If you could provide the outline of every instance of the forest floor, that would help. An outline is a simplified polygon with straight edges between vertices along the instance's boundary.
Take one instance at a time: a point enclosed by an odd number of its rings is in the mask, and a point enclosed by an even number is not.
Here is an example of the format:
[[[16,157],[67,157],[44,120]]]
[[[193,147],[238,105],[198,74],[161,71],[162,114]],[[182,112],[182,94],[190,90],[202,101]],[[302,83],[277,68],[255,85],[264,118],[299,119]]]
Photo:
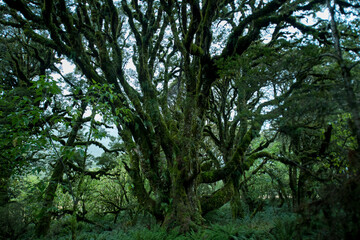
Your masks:
[[[130,240],[166,240],[199,239],[224,240],[229,239],[233,240],[244,239],[257,239],[261,240],[266,239],[282,240],[299,239],[300,234],[302,239],[322,239],[311,232],[299,232],[300,221],[298,216],[290,211],[286,206],[280,208],[267,205],[263,210],[252,217],[249,212],[241,219],[232,219],[229,205],[225,205],[221,209],[208,213],[205,217],[206,223],[196,232],[193,231],[186,234],[179,234],[177,230],[167,231],[155,223],[154,219],[147,215],[139,214],[135,225],[131,224],[131,220],[128,214],[124,213],[118,217],[117,222],[114,224],[114,216],[109,215],[100,217],[95,217],[91,220],[99,224],[97,225],[81,222],[76,223],[76,231],[74,231],[74,224],[71,220],[71,216],[62,218],[59,220],[54,220],[49,234],[45,239],[60,239],[58,240],[72,239],[73,233],[77,240],[109,240],[113,239]],[[20,238],[22,239],[34,239],[34,233],[33,226],[29,226],[29,231]]]

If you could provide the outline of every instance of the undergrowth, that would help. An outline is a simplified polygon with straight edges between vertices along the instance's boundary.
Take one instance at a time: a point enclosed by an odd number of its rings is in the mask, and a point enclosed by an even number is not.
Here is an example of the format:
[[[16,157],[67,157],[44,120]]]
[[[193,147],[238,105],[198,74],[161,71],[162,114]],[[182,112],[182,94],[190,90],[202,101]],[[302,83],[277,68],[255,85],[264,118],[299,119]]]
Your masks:
[[[179,233],[177,229],[167,231],[156,224],[147,216],[139,216],[138,224],[131,226],[128,225],[129,221],[126,215],[121,216],[118,223],[113,223],[112,219],[108,216],[96,219],[97,225],[81,222],[77,223],[77,229],[76,240],[110,240],[114,239],[131,240],[200,240],[204,239],[219,240],[261,240],[265,239],[276,240],[283,240],[296,239],[296,215],[284,209],[270,207],[259,213],[252,218],[248,216],[242,219],[232,219],[227,204],[224,207],[205,216],[206,224],[196,232],[192,231],[184,235]],[[71,239],[71,233],[70,218],[65,218],[53,222],[49,235],[45,238],[39,240],[51,239],[64,240]],[[29,230],[21,239],[35,239],[33,233],[32,225]]]

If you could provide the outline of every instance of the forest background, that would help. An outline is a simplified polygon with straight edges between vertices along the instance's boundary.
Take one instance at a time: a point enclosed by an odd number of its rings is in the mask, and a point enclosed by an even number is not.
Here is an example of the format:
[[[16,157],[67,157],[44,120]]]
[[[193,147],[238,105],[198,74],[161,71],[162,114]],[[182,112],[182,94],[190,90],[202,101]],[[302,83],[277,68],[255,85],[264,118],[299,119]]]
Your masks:
[[[0,95],[0,216],[1,237],[5,239],[63,238],[84,239],[359,239],[360,158],[359,61],[360,4],[355,0],[184,0],[180,1],[150,0],[146,1],[130,0],[2,0],[0,4]],[[66,74],[61,66],[68,61],[75,70]],[[95,146],[104,152],[97,157],[89,150]]]

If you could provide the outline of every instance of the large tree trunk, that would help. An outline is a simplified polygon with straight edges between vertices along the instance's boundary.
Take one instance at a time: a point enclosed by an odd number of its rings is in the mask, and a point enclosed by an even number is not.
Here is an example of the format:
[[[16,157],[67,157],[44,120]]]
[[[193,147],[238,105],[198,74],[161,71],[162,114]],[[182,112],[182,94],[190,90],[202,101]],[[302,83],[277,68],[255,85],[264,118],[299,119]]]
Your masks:
[[[189,182],[186,182],[185,173],[184,169],[180,170],[174,167],[172,172],[171,181],[172,184],[170,192],[170,202],[169,206],[165,209],[165,218],[163,222],[163,227],[169,228],[180,227],[180,232],[187,232],[191,229],[196,229],[203,221],[201,213],[201,208],[196,189],[197,188],[195,179]]]
[[[240,172],[239,174],[238,171],[231,175],[230,181],[232,185],[233,194],[231,200],[230,199],[230,204],[232,216],[235,219],[240,217],[240,218],[244,217],[244,210],[242,204],[240,193]]]
[[[231,211],[233,219],[239,218],[243,218],[244,216],[244,211],[239,190],[236,188],[234,188],[234,192],[230,202]]]

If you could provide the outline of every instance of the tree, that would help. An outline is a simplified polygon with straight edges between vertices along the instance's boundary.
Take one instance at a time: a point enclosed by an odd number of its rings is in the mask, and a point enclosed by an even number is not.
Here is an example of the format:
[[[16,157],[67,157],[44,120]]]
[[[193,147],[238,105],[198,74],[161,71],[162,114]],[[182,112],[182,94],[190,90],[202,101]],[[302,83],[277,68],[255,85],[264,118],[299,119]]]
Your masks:
[[[283,0],[263,1],[151,1],[140,2],[136,0],[116,2],[111,0],[101,1],[77,1],[51,0],[41,1],[3,0],[7,5],[1,6],[7,17],[1,21],[2,24],[23,30],[25,36],[73,62],[89,83],[108,86],[103,90],[112,93],[100,100],[111,105],[111,112],[115,119],[119,135],[123,141],[129,160],[124,165],[133,182],[135,194],[139,202],[166,227],[180,226],[183,232],[202,223],[202,214],[223,204],[232,197],[234,193],[229,184],[208,196],[200,196],[197,191],[199,184],[229,179],[246,161],[246,151],[251,142],[257,135],[266,119],[261,116],[265,107],[274,107],[306,78],[301,76],[289,79],[289,92],[262,105],[256,105],[256,100],[260,100],[260,86],[269,86],[270,82],[261,82],[250,94],[259,94],[255,99],[255,108],[259,111],[247,126],[247,116],[239,115],[243,120],[238,142],[230,147],[236,147],[229,155],[229,160],[219,168],[204,169],[200,167],[202,160],[202,144],[207,131],[208,112],[212,110],[210,104],[217,88],[228,80],[221,77],[218,62],[227,62],[247,53],[250,47],[257,45],[261,49],[267,49],[259,44],[267,39],[266,30],[273,31],[272,36],[278,47],[268,49],[272,52],[286,44],[286,27],[292,26],[312,36],[320,42],[324,41],[315,26],[308,26],[301,23],[301,15],[306,17],[320,9],[324,1]],[[303,44],[299,38],[294,37],[290,44]],[[152,194],[145,189],[145,180],[149,182]],[[136,71],[128,68],[127,61],[132,62]],[[216,30],[216,26],[222,26],[225,31],[221,33]],[[245,108],[248,102],[237,107]],[[249,58],[249,61],[256,62],[256,58]],[[234,123],[235,130],[239,127]],[[129,110],[124,115],[124,109]],[[163,204],[169,205],[164,209]]]
[[[220,70],[220,79],[214,84],[210,101],[211,107],[207,116],[209,123],[205,127],[205,132],[214,144],[205,146],[207,154],[212,157],[210,162],[215,161],[218,169],[222,165],[227,164],[228,169],[221,171],[213,171],[213,175],[206,174],[202,175],[205,181],[213,182],[220,179],[231,183],[232,194],[222,197],[222,201],[217,202],[219,207],[231,199],[231,204],[234,218],[241,214],[239,188],[240,190],[240,180],[251,167],[258,158],[269,158],[270,152],[267,148],[277,137],[276,131],[272,131],[272,135],[265,139],[254,148],[252,140],[261,134],[261,128],[257,127],[272,122],[282,114],[283,105],[288,101],[289,96],[294,94],[298,88],[302,88],[310,74],[310,71],[318,60],[317,56],[301,57],[302,53],[305,49],[294,47],[286,47],[282,45],[280,50],[277,45],[278,41],[274,36],[272,41],[265,45],[260,43],[254,44],[240,57],[235,60],[224,63],[217,62]],[[232,158],[237,151],[242,152],[243,159],[235,164],[231,163]],[[289,60],[295,57],[299,58],[296,64],[289,64]],[[215,157],[214,151],[220,152],[221,157]],[[203,209],[204,213],[208,209],[213,209],[215,205]]]

